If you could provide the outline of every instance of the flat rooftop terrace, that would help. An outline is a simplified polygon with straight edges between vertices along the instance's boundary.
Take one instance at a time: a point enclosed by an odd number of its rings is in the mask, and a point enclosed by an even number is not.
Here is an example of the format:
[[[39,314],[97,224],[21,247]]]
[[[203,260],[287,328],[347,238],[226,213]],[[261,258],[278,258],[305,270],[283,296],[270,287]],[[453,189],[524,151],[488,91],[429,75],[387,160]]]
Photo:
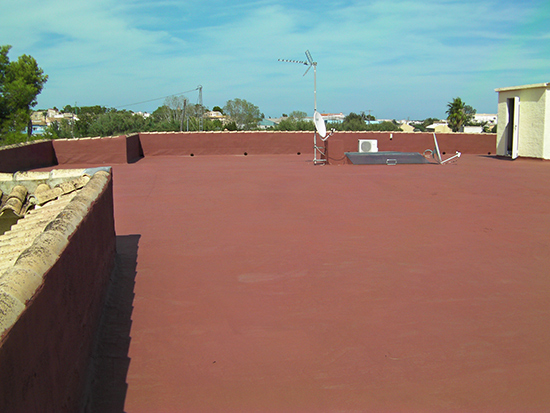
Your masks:
[[[126,278],[126,300],[115,300],[114,306],[130,306],[131,322],[127,336],[116,317],[112,321],[129,340],[128,363],[106,363],[98,386],[104,385],[103,408],[123,403],[125,412],[161,412],[466,411],[541,411],[550,409],[550,163],[520,158],[512,162],[488,156],[463,155],[455,165],[313,166],[308,156],[244,156],[146,157],[133,164],[113,165],[116,230]]]

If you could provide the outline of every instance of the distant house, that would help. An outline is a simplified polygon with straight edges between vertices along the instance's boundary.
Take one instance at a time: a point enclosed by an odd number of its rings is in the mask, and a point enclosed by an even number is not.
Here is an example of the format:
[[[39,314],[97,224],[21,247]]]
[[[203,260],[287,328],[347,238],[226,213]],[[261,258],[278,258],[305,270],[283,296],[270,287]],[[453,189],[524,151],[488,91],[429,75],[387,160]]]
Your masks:
[[[217,111],[209,111],[204,114],[204,118],[206,118],[214,120],[221,120],[223,121],[226,117],[221,112]]]
[[[276,122],[270,119],[265,119],[264,117],[258,124],[258,128],[261,129],[267,129],[271,127],[275,127],[277,124]]]
[[[407,132],[414,132],[415,128],[414,126],[406,122],[404,122],[399,125],[399,126],[402,131]]]
[[[345,116],[342,112],[340,113],[323,113],[321,114],[324,120],[328,123],[341,123],[345,120]]]
[[[513,160],[519,156],[546,159],[550,159],[550,83],[540,83],[521,86],[509,87],[494,89],[498,94],[498,116],[496,155],[511,157]]]
[[[430,125],[426,126],[426,130],[437,133],[450,133],[453,131],[452,130],[448,125],[446,121],[445,122],[441,121],[443,122],[437,122]]]
[[[475,113],[473,121],[477,123],[482,123],[486,122],[489,125],[493,126],[497,124],[498,116],[497,114],[479,114]]]
[[[463,132],[466,133],[482,133],[483,131],[483,127],[478,125],[472,125],[470,126],[464,126],[463,128]]]

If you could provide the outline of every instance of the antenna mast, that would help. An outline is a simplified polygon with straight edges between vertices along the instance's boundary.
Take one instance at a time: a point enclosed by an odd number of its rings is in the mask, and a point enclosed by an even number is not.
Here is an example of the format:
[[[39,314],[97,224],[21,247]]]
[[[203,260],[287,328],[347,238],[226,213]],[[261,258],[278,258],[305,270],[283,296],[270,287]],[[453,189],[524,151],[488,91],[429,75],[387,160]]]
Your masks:
[[[199,90],[199,94],[198,101],[200,114],[199,117],[199,131],[202,131],[203,129],[203,115],[204,117],[203,110],[203,106],[202,89],[202,85],[200,85],[196,88]]]
[[[303,76],[305,76],[312,66],[314,69],[314,113],[313,120],[315,125],[314,140],[314,164],[327,162],[326,151],[326,146],[324,147],[318,146],[317,141],[317,132],[320,136],[322,142],[326,141],[332,134],[334,130],[328,135],[326,133],[326,126],[321,114],[317,112],[316,91],[316,70],[317,62],[314,61],[308,49],[305,53],[307,61],[303,61],[282,59],[278,59],[278,61],[285,62],[303,64],[309,66]],[[321,158],[316,157],[320,153]]]
[[[292,60],[284,59],[278,59],[278,61],[285,62],[302,64],[308,66],[308,67],[303,76],[305,76],[312,66],[314,69],[314,112],[318,111],[317,110],[316,97],[316,70],[317,62],[314,62],[310,53],[307,49],[305,53],[306,55],[307,61]]]

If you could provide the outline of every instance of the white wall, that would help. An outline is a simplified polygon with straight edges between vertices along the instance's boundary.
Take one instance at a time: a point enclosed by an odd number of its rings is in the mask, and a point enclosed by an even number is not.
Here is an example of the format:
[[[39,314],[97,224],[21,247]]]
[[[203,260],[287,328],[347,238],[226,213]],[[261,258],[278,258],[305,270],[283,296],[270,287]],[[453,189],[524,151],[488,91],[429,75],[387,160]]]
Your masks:
[[[544,84],[538,87],[534,85],[529,85],[521,87],[497,89],[499,93],[498,110],[497,145],[497,155],[506,156],[506,142],[507,134],[508,114],[507,99],[515,97],[519,97],[520,102],[519,119],[518,156],[550,159],[550,143],[549,124],[550,116],[549,111],[547,86]]]
[[[550,159],[550,91],[547,90],[546,94],[545,107],[544,131],[545,138],[544,140],[543,157],[545,159]]]

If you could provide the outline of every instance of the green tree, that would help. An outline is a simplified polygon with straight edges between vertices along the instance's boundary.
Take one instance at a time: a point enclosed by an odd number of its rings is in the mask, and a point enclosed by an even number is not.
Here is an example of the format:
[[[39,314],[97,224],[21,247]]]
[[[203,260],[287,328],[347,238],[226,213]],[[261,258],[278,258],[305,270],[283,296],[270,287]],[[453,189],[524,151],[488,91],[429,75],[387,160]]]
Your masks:
[[[257,106],[243,99],[236,98],[236,99],[227,101],[227,102],[223,109],[225,114],[227,114],[230,118],[236,124],[239,129],[249,130],[255,128],[261,119],[260,110]]]
[[[294,118],[298,120],[302,120],[307,117],[307,113],[302,111],[291,111],[289,117]]]
[[[91,106],[84,106],[76,108],[73,108],[67,105],[64,109],[69,109],[67,113],[77,113],[77,118],[79,119],[75,122],[74,129],[74,137],[88,137],[94,134],[90,130],[92,124],[103,114],[107,113],[108,109],[105,107],[97,105]]]
[[[393,121],[382,121],[384,122],[370,124],[366,126],[366,130],[369,131],[401,131],[400,127],[395,120]]]
[[[274,127],[273,130],[286,131],[313,131],[315,128],[313,121],[303,118],[299,119],[292,116],[290,116],[280,120],[279,124]]]
[[[476,112],[471,106],[467,105],[458,97],[453,99],[453,101],[448,103],[446,112],[448,115],[447,119],[449,126],[453,132],[457,132],[461,130],[466,125],[472,121]]]
[[[464,110],[466,117],[465,125],[471,125],[475,123],[474,120],[475,115],[476,113],[476,109],[469,105],[465,105]]]
[[[362,131],[368,129],[362,115],[352,112],[347,115],[341,125],[341,130],[350,131]]]
[[[26,55],[20,56],[17,61],[10,62],[8,55],[11,46],[0,46],[0,139],[6,141],[7,134],[20,134],[25,128],[29,128],[30,122],[31,108],[37,104],[36,98],[40,93],[48,78],[38,66],[36,61],[33,57]]]

